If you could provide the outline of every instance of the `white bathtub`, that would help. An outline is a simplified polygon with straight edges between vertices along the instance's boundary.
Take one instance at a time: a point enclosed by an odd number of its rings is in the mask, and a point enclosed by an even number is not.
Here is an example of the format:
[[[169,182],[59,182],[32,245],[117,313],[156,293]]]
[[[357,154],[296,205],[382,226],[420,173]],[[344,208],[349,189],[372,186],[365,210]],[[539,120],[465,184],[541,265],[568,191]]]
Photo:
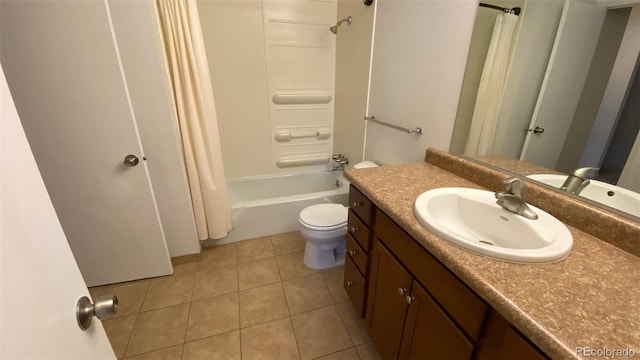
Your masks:
[[[339,203],[347,206],[348,200],[349,183],[340,172],[321,171],[282,175],[249,177],[232,179],[228,179],[228,188],[233,214],[234,229],[223,239],[216,240],[210,244],[220,244],[298,230],[298,215],[301,210],[310,205],[322,203]]]

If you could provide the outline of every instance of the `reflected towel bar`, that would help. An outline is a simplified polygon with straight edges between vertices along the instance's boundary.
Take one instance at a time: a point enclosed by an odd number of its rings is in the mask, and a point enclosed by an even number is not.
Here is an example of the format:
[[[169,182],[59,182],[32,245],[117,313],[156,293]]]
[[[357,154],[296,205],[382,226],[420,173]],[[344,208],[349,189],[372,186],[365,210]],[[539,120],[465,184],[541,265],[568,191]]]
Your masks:
[[[375,118],[375,116],[365,116],[364,119],[365,121],[369,121],[377,123],[381,125],[385,126],[404,132],[411,134],[415,133],[419,135],[423,135],[424,129],[420,127],[416,127],[415,129],[402,127],[397,125],[382,121]]]

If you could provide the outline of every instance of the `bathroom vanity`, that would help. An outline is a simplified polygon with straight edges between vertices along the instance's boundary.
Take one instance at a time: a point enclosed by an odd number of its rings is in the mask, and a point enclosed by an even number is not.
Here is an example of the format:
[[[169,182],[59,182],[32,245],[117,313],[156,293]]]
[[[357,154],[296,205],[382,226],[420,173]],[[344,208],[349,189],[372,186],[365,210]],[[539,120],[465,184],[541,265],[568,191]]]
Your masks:
[[[637,310],[640,305],[640,261],[638,257],[570,226],[574,241],[573,251],[565,260],[550,264],[523,264],[511,263],[475,254],[450,244],[422,227],[413,215],[413,202],[420,193],[434,188],[455,186],[471,188],[483,187],[428,162],[372,169],[350,170],[345,173],[352,183],[349,198],[349,226],[344,286],[354,306],[365,319],[368,332],[383,358],[427,358],[496,359],[519,358],[537,359],[552,358],[580,358],[584,348],[599,349],[628,349],[640,353],[640,315]]]

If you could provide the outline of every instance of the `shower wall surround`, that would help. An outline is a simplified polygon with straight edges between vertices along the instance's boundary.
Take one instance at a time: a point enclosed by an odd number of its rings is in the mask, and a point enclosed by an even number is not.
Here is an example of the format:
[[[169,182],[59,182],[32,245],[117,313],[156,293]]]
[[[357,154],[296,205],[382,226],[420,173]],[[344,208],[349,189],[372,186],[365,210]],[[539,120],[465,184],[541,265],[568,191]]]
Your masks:
[[[335,58],[335,36],[327,29],[336,21],[337,1],[310,1],[306,2],[278,1],[198,1],[212,80],[220,130],[224,165],[228,178],[294,172],[326,168],[333,148],[333,125]],[[316,165],[303,165],[307,160]]]

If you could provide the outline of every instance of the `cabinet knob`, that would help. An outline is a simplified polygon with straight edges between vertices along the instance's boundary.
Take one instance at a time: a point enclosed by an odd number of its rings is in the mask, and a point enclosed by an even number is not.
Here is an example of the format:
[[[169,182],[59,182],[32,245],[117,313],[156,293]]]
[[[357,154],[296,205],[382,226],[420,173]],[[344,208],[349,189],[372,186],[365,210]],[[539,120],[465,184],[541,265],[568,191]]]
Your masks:
[[[407,303],[407,304],[411,304],[415,299],[415,298],[416,297],[407,295],[405,298],[405,299]]]
[[[354,250],[348,250],[348,254],[352,256],[354,256],[356,253],[356,251]]]
[[[404,294],[408,291],[407,290],[406,288],[398,288],[398,294],[401,296],[406,295]]]
[[[362,204],[361,202],[354,201],[352,204],[352,208],[357,208],[363,205]]]
[[[353,281],[346,281],[346,285],[350,287],[351,286],[353,285]]]
[[[350,232],[353,233],[357,232],[360,229],[356,226],[352,226],[350,229]]]

